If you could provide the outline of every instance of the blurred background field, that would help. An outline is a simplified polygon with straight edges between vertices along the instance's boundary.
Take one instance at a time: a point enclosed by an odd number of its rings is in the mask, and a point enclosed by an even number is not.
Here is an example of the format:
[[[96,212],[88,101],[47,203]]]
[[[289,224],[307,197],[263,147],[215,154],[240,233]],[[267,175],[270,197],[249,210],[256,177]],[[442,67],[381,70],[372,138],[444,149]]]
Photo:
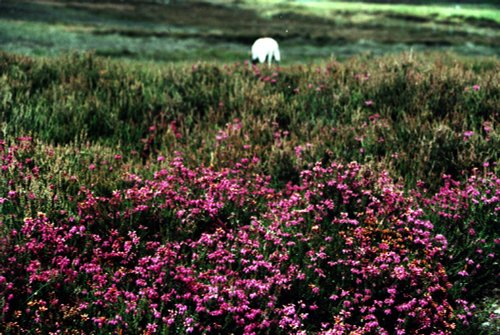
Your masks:
[[[285,64],[316,61],[333,57],[343,59],[361,53],[376,55],[406,51],[449,51],[461,54],[479,56],[492,56],[500,54],[500,9],[497,1],[464,2],[456,1],[393,1],[389,4],[343,1],[136,1],[121,1],[1,0],[0,5],[0,50],[30,55],[54,55],[69,51],[94,51],[98,55],[160,61],[234,61],[247,59],[250,45],[256,38],[266,35],[274,37],[280,43]]]

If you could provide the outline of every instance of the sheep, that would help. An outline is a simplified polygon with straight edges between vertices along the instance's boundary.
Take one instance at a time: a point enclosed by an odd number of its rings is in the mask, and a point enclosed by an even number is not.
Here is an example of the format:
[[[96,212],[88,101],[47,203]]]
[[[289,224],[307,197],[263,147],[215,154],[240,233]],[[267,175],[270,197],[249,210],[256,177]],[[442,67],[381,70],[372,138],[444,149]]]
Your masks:
[[[251,50],[252,56],[252,64],[256,64],[258,62],[263,63],[267,60],[269,66],[271,66],[273,59],[276,63],[280,63],[280,53],[278,43],[273,39],[268,37],[264,37],[256,40],[252,46]]]

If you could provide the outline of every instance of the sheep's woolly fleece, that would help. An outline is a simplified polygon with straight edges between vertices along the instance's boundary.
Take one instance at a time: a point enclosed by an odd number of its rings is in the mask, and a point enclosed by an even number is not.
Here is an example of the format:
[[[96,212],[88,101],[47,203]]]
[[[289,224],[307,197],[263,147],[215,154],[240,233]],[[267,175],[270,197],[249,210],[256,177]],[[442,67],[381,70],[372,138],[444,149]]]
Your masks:
[[[252,46],[251,53],[252,51],[252,62],[257,60],[261,63],[263,63],[267,60],[270,65],[274,59],[278,63],[280,60],[280,53],[278,43],[274,39],[267,37],[263,37],[265,38],[260,38],[256,40]]]

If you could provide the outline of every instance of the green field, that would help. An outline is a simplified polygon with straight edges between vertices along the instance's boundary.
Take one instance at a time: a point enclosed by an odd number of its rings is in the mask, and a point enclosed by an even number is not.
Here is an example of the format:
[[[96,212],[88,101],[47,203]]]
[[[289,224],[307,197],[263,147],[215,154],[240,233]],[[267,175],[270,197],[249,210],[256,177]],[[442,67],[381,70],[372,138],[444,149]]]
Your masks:
[[[462,5],[459,9],[449,4],[417,6],[406,5],[362,4],[347,2],[313,1],[300,2],[278,1],[209,1],[205,2],[181,1],[167,6],[151,2],[129,1],[24,1],[5,0],[0,3],[0,44],[2,50],[30,55],[50,55],[59,54],[72,50],[87,51],[94,50],[98,55],[162,61],[241,61],[248,58],[249,47],[256,38],[265,35],[274,36],[280,43],[285,63],[311,62],[335,57],[341,60],[360,53],[377,55],[407,51],[445,51],[477,56],[497,56],[500,50],[499,9],[492,5]]]

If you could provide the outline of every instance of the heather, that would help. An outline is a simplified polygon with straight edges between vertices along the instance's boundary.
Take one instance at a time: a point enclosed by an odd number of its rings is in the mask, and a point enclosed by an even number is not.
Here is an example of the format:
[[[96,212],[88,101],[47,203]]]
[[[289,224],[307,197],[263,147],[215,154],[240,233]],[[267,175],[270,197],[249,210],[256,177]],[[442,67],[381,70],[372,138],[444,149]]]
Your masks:
[[[3,173],[8,181],[2,188],[7,189],[15,183],[19,187],[2,197],[2,316],[6,331],[14,333],[29,329],[44,333],[80,329],[89,333],[153,333],[159,329],[175,333],[316,333],[333,334],[356,333],[450,333],[469,324],[475,306],[465,300],[495,286],[498,269],[494,254],[499,235],[491,228],[497,223],[499,180],[492,174],[473,176],[462,184],[448,180],[440,191],[431,198],[405,195],[402,188],[384,173],[374,173],[356,163],[323,165],[318,163],[302,171],[299,184],[290,184],[278,191],[269,185],[270,178],[256,172],[257,158],[245,158],[230,168],[186,167],[180,155],[167,164],[157,163],[155,175],[150,179],[127,173],[123,180],[129,184],[107,196],[96,196],[92,190],[83,186],[74,194],[73,207],[63,209],[66,195],[56,194],[57,186],[47,195],[30,192],[32,186],[42,182],[43,167],[38,168],[30,157],[35,146],[30,138],[23,138],[16,144],[2,147]],[[448,230],[457,225],[469,235],[456,241]],[[38,204],[45,204],[45,212],[28,213]],[[470,212],[481,213],[480,220],[472,222]],[[444,221],[432,220],[434,214],[450,219]]]
[[[83,147],[87,142],[115,149],[120,153],[137,153],[144,163],[161,154],[170,160],[178,150],[191,162],[222,166],[228,162],[236,161],[249,150],[261,159],[263,171],[279,183],[297,180],[300,171],[310,162],[340,160],[346,162],[355,161],[383,167],[396,177],[404,178],[408,186],[414,186],[418,180],[424,180],[435,190],[443,174],[456,175],[486,162],[495,163],[498,159],[498,115],[500,108],[500,66],[495,58],[471,59],[435,54],[406,54],[376,58],[358,56],[342,63],[333,59],[319,65],[295,65],[271,69],[263,67],[253,68],[243,63],[226,64],[198,63],[187,65],[117,62],[87,54],[75,54],[51,59],[23,57],[0,53],[0,108],[5,136],[31,134],[42,141],[58,145],[73,143]],[[135,156],[127,154],[125,158],[137,161]]]
[[[500,183],[498,176],[498,60],[472,60],[407,54],[370,60],[360,57],[344,62],[333,60],[319,65],[272,68],[200,63],[188,66],[115,62],[91,55],[71,55],[56,59],[40,59],[2,54],[0,65],[2,129],[0,144],[0,333],[76,334],[446,334],[493,333],[498,330],[498,226]]]

